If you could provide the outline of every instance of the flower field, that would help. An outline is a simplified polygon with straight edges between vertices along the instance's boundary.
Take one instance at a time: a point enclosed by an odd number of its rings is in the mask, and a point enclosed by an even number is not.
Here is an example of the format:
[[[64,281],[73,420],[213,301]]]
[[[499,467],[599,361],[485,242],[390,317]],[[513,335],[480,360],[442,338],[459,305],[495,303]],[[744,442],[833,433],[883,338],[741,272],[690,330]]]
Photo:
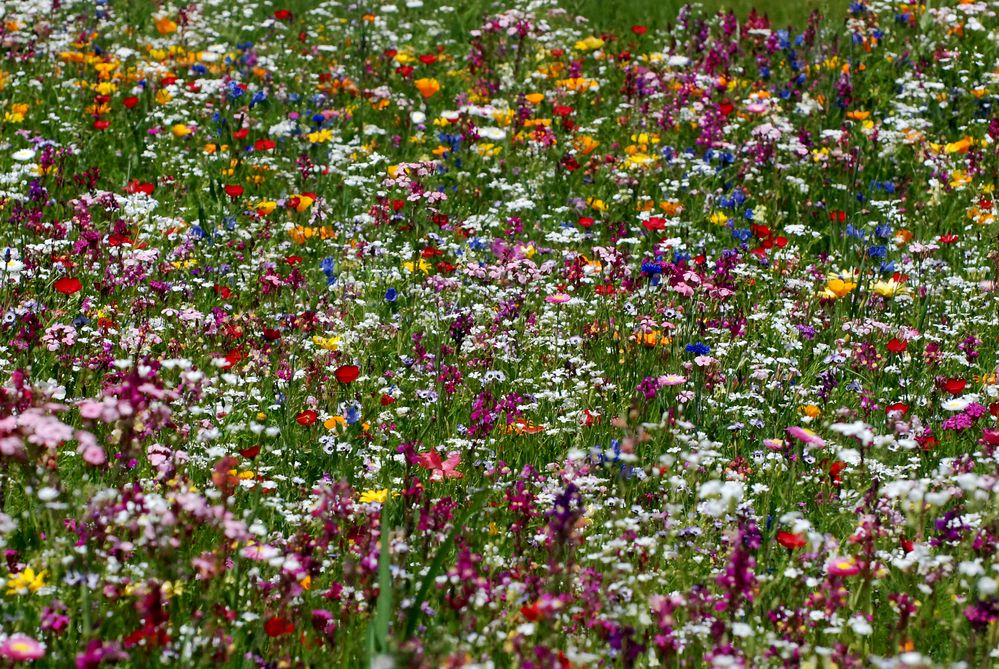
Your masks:
[[[0,4],[0,667],[473,667],[540,669],[619,667],[990,667],[999,664],[999,230],[994,199],[999,173],[999,1],[859,2],[778,24],[757,11],[691,5],[647,24],[616,21],[612,4],[585,18],[574,0],[232,3],[26,0]]]

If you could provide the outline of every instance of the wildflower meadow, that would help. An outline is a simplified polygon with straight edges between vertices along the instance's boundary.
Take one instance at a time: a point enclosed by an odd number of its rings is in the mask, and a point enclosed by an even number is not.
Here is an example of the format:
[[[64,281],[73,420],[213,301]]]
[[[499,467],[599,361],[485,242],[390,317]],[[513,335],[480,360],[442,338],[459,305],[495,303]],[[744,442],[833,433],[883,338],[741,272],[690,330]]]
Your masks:
[[[313,667],[551,669],[678,667],[849,668],[999,667],[999,223],[999,0],[953,0],[735,4],[556,0],[191,0],[3,0],[0,11],[0,667]]]

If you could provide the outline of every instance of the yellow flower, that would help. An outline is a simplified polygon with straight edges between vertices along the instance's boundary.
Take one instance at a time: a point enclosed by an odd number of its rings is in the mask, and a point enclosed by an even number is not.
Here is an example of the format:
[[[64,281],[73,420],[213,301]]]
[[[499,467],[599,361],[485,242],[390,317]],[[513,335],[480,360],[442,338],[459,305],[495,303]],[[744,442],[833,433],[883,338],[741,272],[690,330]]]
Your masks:
[[[403,264],[404,269],[411,273],[413,273],[418,270],[426,274],[430,272],[431,266],[425,259],[421,258],[417,263],[410,261]]]
[[[819,295],[829,299],[838,299],[844,297],[855,289],[857,285],[855,282],[838,278],[833,278],[828,281],[826,287]]]
[[[729,217],[724,213],[720,211],[713,213],[709,220],[712,224],[719,225],[723,225],[727,222]]]
[[[533,93],[525,95],[525,99],[532,105],[536,105],[542,102],[545,98],[544,93]]]
[[[420,93],[422,97],[426,99],[431,97],[440,91],[440,84],[435,78],[422,78],[416,80],[414,84]]]
[[[607,211],[607,206],[603,200],[599,199],[591,198],[587,198],[586,203],[593,209],[597,211]]]
[[[627,158],[625,162],[628,167],[639,167],[639,168],[647,166],[655,160],[650,155],[643,153],[635,153]]]
[[[307,135],[307,138],[310,143],[324,143],[331,140],[333,136],[331,130],[327,129],[323,129],[318,131],[312,132]]]
[[[605,44],[604,40],[594,36],[589,36],[581,40],[576,42],[574,48],[579,51],[587,51],[601,48]]]
[[[329,351],[335,351],[339,350],[339,345],[341,340],[340,337],[330,337],[326,338],[316,335],[318,336],[313,336],[312,341],[318,348]]]
[[[186,125],[181,123],[178,123],[172,126],[171,131],[174,137],[181,138],[186,136],[190,134],[191,132],[190,128]]]
[[[811,404],[800,407],[800,409],[802,414],[808,417],[813,419],[817,418],[821,415],[821,411],[818,406]]]
[[[274,201],[265,200],[257,203],[256,210],[266,215],[272,213],[275,209],[277,207],[277,203]]]
[[[324,421],[323,426],[328,430],[333,430],[342,427],[346,427],[346,421],[344,417],[339,415],[331,417]]]
[[[388,495],[388,489],[381,489],[379,490],[370,490],[362,493],[359,499],[360,503],[377,503],[384,504]]]
[[[299,202],[296,207],[296,211],[300,213],[304,212],[314,201],[314,198],[306,195],[299,195]]]
[[[23,595],[29,592],[34,593],[45,586],[44,579],[46,572],[44,569],[36,574],[32,568],[28,567],[10,578],[7,583],[7,595]]]
[[[173,95],[165,88],[161,88],[163,89],[158,90],[155,97],[156,102],[160,105],[164,105],[168,103],[173,99]]]
[[[892,279],[888,280],[879,280],[873,285],[872,290],[877,294],[883,297],[890,298],[900,294],[905,294],[909,291],[904,285]]]

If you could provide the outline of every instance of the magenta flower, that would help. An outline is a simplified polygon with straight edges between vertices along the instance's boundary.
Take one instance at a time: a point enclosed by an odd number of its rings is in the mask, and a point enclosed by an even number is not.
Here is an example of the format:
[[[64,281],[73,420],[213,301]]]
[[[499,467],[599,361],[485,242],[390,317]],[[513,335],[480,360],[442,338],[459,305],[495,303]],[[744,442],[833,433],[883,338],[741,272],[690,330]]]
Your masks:
[[[15,661],[30,661],[39,659],[45,656],[45,647],[38,641],[33,638],[23,634],[18,633],[10,636],[0,646],[0,656]]]

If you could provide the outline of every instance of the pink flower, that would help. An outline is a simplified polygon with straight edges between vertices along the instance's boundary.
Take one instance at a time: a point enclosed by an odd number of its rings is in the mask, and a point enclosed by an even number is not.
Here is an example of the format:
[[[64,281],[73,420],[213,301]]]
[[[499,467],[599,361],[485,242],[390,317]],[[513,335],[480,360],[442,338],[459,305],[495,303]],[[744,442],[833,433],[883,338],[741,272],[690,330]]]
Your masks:
[[[439,453],[432,449],[426,453],[419,454],[417,462],[423,468],[431,471],[430,481],[435,482],[439,482],[447,478],[454,478],[458,479],[463,478],[463,474],[456,469],[460,462],[460,454],[456,452],[450,453],[446,460],[442,461]]]
[[[788,428],[787,429],[787,433],[792,437],[806,444],[819,447],[824,446],[826,441],[811,431],[798,426],[793,426]]]
[[[24,634],[13,634],[0,645],[0,656],[16,661],[34,660],[39,659],[45,656],[45,648],[40,642]]]
[[[860,567],[855,558],[851,556],[839,557],[835,558],[827,564],[827,571],[830,575],[843,576],[852,576],[860,573]]]
[[[546,303],[560,304],[568,303],[571,299],[571,296],[563,293],[558,294],[550,295],[545,298]]]

